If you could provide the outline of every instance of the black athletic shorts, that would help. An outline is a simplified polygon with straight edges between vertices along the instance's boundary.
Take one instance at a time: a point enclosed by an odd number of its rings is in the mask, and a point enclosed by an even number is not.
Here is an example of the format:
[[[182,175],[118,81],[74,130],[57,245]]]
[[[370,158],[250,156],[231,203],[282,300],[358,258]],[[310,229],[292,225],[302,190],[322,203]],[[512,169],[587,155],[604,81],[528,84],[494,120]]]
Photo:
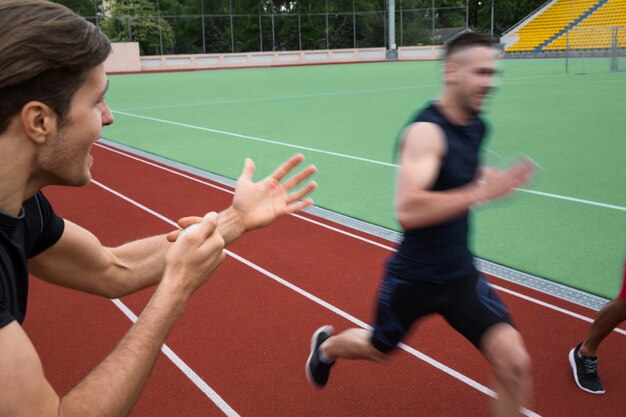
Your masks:
[[[401,341],[416,321],[424,316],[435,313],[441,314],[455,330],[460,333],[479,349],[482,336],[492,326],[499,323],[508,323],[513,325],[508,310],[484,277],[478,273],[465,279],[456,280],[443,284],[417,280],[409,281],[387,273],[379,291],[377,311],[372,340],[372,344],[381,352],[389,352]]]

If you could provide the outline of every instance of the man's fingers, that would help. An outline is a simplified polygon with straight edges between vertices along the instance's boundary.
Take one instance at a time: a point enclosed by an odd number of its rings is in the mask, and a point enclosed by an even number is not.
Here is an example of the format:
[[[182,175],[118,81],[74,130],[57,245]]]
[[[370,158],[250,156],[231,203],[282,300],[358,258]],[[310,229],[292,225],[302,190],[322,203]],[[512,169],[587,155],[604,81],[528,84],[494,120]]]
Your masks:
[[[189,226],[195,223],[199,223],[202,219],[202,217],[196,216],[189,216],[181,218],[177,221],[178,226],[182,229],[184,229]],[[175,230],[168,233],[166,237],[169,242],[175,242],[182,230]]]
[[[176,231],[169,232],[166,236],[167,240],[170,242],[175,242],[179,235],[181,231],[182,230],[174,230]]]
[[[531,159],[530,158],[524,157],[513,165],[511,169],[512,171],[525,172],[530,172],[534,171],[537,164]]]
[[[301,172],[291,178],[284,183],[284,187],[289,190],[297,186],[316,172],[317,172],[317,168],[315,166],[311,165]]]
[[[536,165],[531,159],[525,158],[514,165],[509,171],[512,176],[517,183],[519,185],[527,182],[535,171]]]
[[[292,169],[298,165],[304,160],[304,156],[301,154],[296,154],[280,166],[272,173],[271,177],[280,182]]]
[[[203,217],[200,222],[194,222],[190,224],[180,231],[176,238],[178,239],[187,234],[197,236],[201,238],[202,240],[206,240],[213,232],[217,226],[217,222],[218,214],[214,212],[210,212]]]
[[[248,158],[246,158],[244,162],[244,167],[240,178],[244,178],[247,179],[251,181],[253,177],[255,169],[255,165],[252,159]]]
[[[289,195],[288,198],[287,202],[288,204],[293,202],[299,200],[310,193],[317,188],[317,184],[314,180],[300,190],[297,191]]]
[[[185,217],[178,219],[177,223],[180,227],[184,229],[186,227],[190,226],[191,224],[198,223],[202,221],[202,217],[198,216],[187,216],[189,217]]]
[[[218,214],[215,212],[208,212],[203,218],[201,223],[200,223],[204,238],[205,239],[207,238],[213,233],[217,226]]]
[[[293,213],[301,211],[313,205],[313,200],[311,199],[306,199],[308,200],[300,201],[296,201],[295,203],[289,204],[287,211],[287,213]]]

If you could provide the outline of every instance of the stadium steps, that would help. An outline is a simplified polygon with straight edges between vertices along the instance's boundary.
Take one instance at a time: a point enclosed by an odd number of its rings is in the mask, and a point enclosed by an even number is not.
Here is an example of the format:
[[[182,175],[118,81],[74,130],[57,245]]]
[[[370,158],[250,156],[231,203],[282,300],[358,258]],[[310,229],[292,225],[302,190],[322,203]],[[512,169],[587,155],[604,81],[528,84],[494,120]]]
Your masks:
[[[534,48],[534,52],[541,52],[544,48],[557,39],[563,35],[569,30],[576,26],[581,22],[588,17],[602,6],[607,3],[608,0],[600,0],[572,22],[567,26],[557,33],[553,35],[548,39],[538,46]]]

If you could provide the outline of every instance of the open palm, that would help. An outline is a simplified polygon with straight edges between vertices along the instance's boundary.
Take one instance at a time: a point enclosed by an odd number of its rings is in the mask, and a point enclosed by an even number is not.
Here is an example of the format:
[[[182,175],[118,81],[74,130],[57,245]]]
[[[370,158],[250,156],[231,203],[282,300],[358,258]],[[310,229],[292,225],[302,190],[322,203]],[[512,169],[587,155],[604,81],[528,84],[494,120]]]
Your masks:
[[[308,207],[314,202],[310,199],[301,200],[311,193],[318,186],[314,181],[310,181],[303,187],[297,190],[293,190],[317,171],[316,167],[310,166],[285,181],[281,183],[290,172],[303,161],[304,155],[296,154],[279,167],[269,176],[257,183],[252,182],[255,169],[254,163],[249,157],[245,160],[243,172],[237,182],[232,206],[241,218],[246,230],[251,230],[268,225],[283,215],[299,211]]]

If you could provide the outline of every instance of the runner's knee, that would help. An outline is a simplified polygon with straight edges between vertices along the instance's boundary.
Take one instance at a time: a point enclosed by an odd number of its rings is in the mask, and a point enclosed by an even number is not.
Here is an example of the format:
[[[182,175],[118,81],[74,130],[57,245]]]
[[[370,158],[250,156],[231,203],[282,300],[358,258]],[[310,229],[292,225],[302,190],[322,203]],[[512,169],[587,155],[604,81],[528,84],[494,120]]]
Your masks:
[[[531,373],[531,361],[527,351],[520,349],[504,357],[500,358],[493,363],[493,370],[496,377],[504,384],[510,387],[517,387],[525,384],[529,380]]]

